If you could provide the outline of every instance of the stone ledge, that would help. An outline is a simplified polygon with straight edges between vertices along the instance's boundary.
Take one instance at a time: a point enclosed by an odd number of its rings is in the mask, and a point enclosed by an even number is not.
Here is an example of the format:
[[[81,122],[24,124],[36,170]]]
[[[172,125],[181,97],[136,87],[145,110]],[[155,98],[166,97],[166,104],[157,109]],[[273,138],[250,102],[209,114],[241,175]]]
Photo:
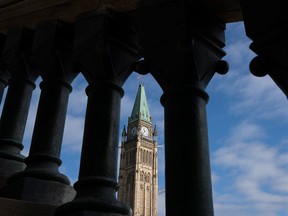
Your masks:
[[[0,198],[0,215],[7,216],[54,216],[54,213],[57,206],[41,204],[33,202],[17,200],[13,199],[4,198]]]
[[[102,11],[108,9],[118,12],[128,12],[139,8],[139,2],[158,2],[164,0],[90,0],[47,0],[43,1],[35,0],[3,0],[0,4],[0,32],[3,33],[12,28],[26,27],[31,28],[35,28],[35,26],[41,22],[53,19],[58,19],[67,22],[75,22],[78,15],[91,11]],[[240,21],[243,19],[241,10],[239,0],[205,0],[219,18],[225,22],[231,22]]]
[[[0,7],[0,32],[3,33],[12,28],[18,28],[22,27],[35,28],[36,25],[40,23],[48,20],[57,19],[67,22],[75,22],[78,15],[91,11],[102,11],[108,8],[114,11],[120,12],[132,10],[136,8],[137,2],[138,0],[116,0],[118,1],[110,0],[47,0],[43,1],[35,0],[25,0],[11,5]]]

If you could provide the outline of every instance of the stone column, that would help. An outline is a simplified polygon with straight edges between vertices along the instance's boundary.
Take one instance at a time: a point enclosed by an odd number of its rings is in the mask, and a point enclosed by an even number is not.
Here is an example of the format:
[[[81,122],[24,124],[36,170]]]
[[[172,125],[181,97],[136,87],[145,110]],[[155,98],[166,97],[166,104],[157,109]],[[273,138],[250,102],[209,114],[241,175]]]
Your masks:
[[[75,192],[71,186],[68,178],[64,175],[60,173],[58,169],[61,164],[60,153],[66,116],[69,95],[72,90],[70,84],[78,74],[71,71],[73,34],[73,28],[57,21],[53,21],[41,24],[36,28],[33,49],[33,58],[39,69],[43,80],[40,85],[41,92],[33,134],[29,155],[25,160],[27,166],[24,171],[16,173],[8,179],[7,196],[19,199],[45,203],[55,205],[59,205],[71,200],[75,197]]]
[[[167,215],[173,215],[177,212],[181,215],[185,214],[198,215],[213,215],[212,189],[211,182],[210,163],[206,114],[206,104],[209,96],[202,90],[191,86],[177,88],[166,90],[161,98],[161,102],[164,107],[165,119],[165,151],[166,171],[165,175],[166,181],[166,209]],[[187,194],[188,199],[183,197],[183,193]],[[172,197],[178,197],[174,200]],[[181,209],[178,208],[182,205]]]
[[[118,146],[120,111],[120,102],[124,92],[119,86],[110,82],[102,81],[88,86],[86,91],[88,98],[85,123],[85,127],[82,150],[79,177],[79,179],[74,186],[77,193],[76,199],[70,207],[75,208],[69,210],[79,211],[82,209],[77,209],[87,205],[83,215],[88,215],[88,212],[99,211],[107,211],[118,215],[129,215],[129,207],[117,201],[115,194],[118,186],[117,181],[117,170]]]
[[[9,82],[9,86],[0,121],[0,168],[1,172],[2,186],[6,185],[6,179],[12,174],[25,168],[24,157],[21,153],[23,146],[22,142],[29,110],[32,93],[35,87],[34,83],[38,76],[31,62],[31,49],[33,37],[33,32],[27,29],[19,29],[15,30],[12,30],[8,32],[6,41],[4,47],[2,61],[9,70],[11,74],[11,78]]]
[[[205,89],[215,72],[224,73],[228,70],[226,62],[220,60],[226,53],[222,50],[225,40],[224,34],[225,24],[216,19],[211,11],[199,1],[191,1],[181,0],[155,5],[144,5],[139,14],[139,34],[141,47],[143,47],[144,63],[139,69],[149,70],[163,89],[164,94],[161,98],[161,102],[164,107],[165,115],[165,173],[166,195],[166,216],[172,216],[179,215],[210,216],[214,215],[212,195],[211,177],[208,136],[206,114],[206,105],[208,98]],[[158,15],[161,10],[161,16]]]
[[[124,93],[121,87],[130,74],[130,65],[139,59],[134,43],[135,32],[126,24],[108,13],[90,13],[80,17],[76,24],[75,51],[75,61],[84,75],[89,84],[86,90],[88,98],[85,123],[79,178],[74,187],[77,192],[75,200],[60,207],[56,210],[56,215],[90,216],[99,215],[103,216],[132,215],[129,206],[120,202],[116,198],[116,192],[118,188],[117,177],[117,165],[119,134],[120,106],[121,98]]]

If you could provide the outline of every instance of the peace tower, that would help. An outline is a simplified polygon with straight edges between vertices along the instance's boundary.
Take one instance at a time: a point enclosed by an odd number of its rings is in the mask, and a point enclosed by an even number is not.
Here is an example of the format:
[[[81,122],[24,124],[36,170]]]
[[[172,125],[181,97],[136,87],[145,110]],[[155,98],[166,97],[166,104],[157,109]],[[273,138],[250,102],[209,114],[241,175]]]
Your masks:
[[[123,202],[129,204],[133,211],[133,216],[158,216],[158,170],[157,141],[157,134],[156,125],[152,129],[152,118],[149,111],[145,90],[143,84],[139,84],[138,90],[131,115],[128,119],[128,126],[123,128],[119,177],[119,186],[118,199]]]

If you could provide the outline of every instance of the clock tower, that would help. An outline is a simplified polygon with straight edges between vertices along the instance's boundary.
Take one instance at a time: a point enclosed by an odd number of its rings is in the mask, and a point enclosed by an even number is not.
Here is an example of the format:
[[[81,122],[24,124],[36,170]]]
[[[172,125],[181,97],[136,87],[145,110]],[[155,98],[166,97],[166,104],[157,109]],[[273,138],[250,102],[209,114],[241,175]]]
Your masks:
[[[122,140],[120,164],[119,179],[119,184],[118,199],[123,202],[127,203],[133,209],[133,216],[158,216],[158,170],[157,141],[157,134],[156,125],[152,128],[152,119],[149,110],[145,90],[143,84],[139,84],[137,93],[132,112],[130,117],[128,117],[128,123],[127,130],[125,125],[122,134]]]

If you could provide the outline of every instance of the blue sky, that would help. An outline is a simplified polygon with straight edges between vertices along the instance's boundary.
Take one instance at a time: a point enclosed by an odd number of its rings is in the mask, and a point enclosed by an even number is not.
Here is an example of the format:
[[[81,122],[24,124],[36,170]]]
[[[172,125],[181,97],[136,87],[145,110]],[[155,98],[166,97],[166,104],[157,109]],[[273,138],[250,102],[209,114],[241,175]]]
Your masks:
[[[207,112],[212,173],[213,195],[215,216],[249,216],[253,215],[272,216],[281,216],[288,215],[287,201],[288,197],[288,135],[287,131],[288,119],[287,98],[268,76],[260,78],[254,77],[249,70],[249,63],[255,55],[249,48],[251,42],[245,35],[243,22],[227,24],[225,50],[227,54],[224,58],[230,64],[230,69],[227,75],[215,75],[206,90],[210,97],[207,107]],[[73,84],[73,91],[70,96],[61,156],[63,163],[60,170],[69,177],[72,183],[77,180],[87,98],[85,94],[86,82],[80,74]],[[150,110],[153,120],[153,124],[157,124],[159,135],[159,145],[164,144],[163,109],[159,101],[163,92],[150,74],[140,78],[144,83]],[[138,86],[138,74],[133,73],[124,85],[125,95],[122,100],[120,132],[127,121],[132,109]],[[40,92],[38,85],[33,95],[24,141],[25,148],[23,154],[28,155],[29,148]],[[159,189],[165,187],[164,172],[164,149],[159,147]],[[159,216],[165,216],[164,201],[165,192],[159,196]],[[40,78],[37,83],[41,82]]]

